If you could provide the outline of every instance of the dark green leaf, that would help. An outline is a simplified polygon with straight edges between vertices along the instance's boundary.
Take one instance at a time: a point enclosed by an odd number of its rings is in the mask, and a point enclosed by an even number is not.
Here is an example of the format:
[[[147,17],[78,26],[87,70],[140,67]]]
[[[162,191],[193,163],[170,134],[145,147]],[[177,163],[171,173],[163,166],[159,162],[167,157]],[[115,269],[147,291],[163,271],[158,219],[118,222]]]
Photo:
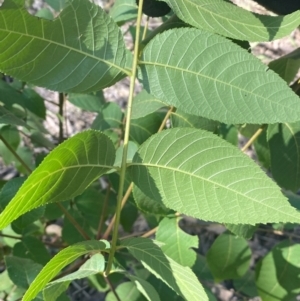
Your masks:
[[[102,106],[105,104],[105,101],[102,90],[101,92],[96,95],[92,94],[84,94],[72,93],[68,95],[68,100],[74,105],[88,111],[97,112],[101,111]]]
[[[251,270],[249,270],[243,277],[236,279],[233,281],[235,289],[239,292],[241,292],[252,298],[258,296],[257,287],[256,289],[255,280],[255,275],[253,271]]]
[[[216,280],[220,281],[226,279],[234,279],[242,277],[245,274],[249,267],[251,258],[251,251],[245,239],[238,237],[228,233],[224,233],[217,237],[213,244],[206,254],[207,261],[210,269]]]
[[[226,228],[235,235],[243,238],[247,240],[251,239],[256,230],[257,226],[250,225],[244,224],[243,225],[241,224],[236,225],[227,223],[226,225],[225,223]]]
[[[116,291],[121,301],[145,301],[147,300],[138,290],[134,282],[126,282],[121,284],[116,288]],[[106,297],[105,300],[106,301],[118,301],[114,294],[111,292],[109,292]]]

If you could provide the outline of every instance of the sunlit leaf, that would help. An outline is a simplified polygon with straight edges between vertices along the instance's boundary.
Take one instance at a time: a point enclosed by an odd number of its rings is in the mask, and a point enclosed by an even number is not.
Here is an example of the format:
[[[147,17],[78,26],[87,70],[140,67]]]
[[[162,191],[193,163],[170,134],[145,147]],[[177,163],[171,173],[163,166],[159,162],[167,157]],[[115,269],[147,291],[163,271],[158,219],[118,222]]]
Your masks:
[[[192,267],[196,260],[196,252],[191,248],[198,248],[199,241],[197,236],[193,236],[186,233],[179,227],[180,218],[176,217],[174,218],[164,218],[159,224],[158,229],[156,233],[156,240],[165,243],[160,247],[164,253],[175,261],[183,266],[187,266]]]
[[[201,28],[213,32],[235,39],[253,41],[269,41],[283,37],[292,32],[298,25],[300,16],[300,12],[296,12],[287,16],[270,16],[253,13],[237,6],[229,1],[219,0],[165,0],[173,10],[176,15],[185,22],[195,27]]]
[[[24,7],[23,0],[5,0],[0,9],[0,49],[2,49],[0,56],[0,70],[23,81],[30,82],[34,84],[58,91],[81,92],[100,90],[113,84],[130,72],[125,67],[131,59],[131,54],[125,47],[121,31],[109,16],[98,6],[87,1],[74,0],[69,2],[61,14],[53,21],[40,19],[29,14]]]
[[[144,238],[130,238],[122,240],[122,245],[126,247],[130,253],[144,265],[150,272],[163,281],[179,295],[188,300],[195,300],[208,301],[207,297],[200,283],[190,268],[181,266],[163,253],[161,250],[152,240]]]
[[[182,128],[169,129],[153,136],[144,143],[136,154],[130,167],[133,181],[142,191],[146,195],[152,199],[174,210],[200,219],[235,224],[251,224],[273,222],[300,222],[300,213],[290,206],[278,187],[251,159],[229,143],[209,132],[198,129]]]
[[[115,159],[115,149],[110,139],[100,132],[90,130],[78,134],[64,142],[51,152],[37,168],[28,178],[15,196],[5,209],[0,216],[0,229],[2,229],[16,218],[30,210],[47,203],[67,200],[80,194],[95,180],[104,173],[110,170]]]
[[[136,19],[137,15],[137,8],[136,1],[134,0],[116,0],[110,12],[111,17],[113,18],[116,23],[121,23],[129,21],[133,19]]]
[[[26,292],[23,298],[23,301],[29,301],[33,299],[47,284],[51,279],[55,276],[66,266],[81,256],[89,253],[93,251],[102,251],[108,248],[109,246],[108,242],[104,241],[85,241],[71,246],[66,248],[61,251],[54,257],[53,257],[37,276],[31,284],[29,288]]]
[[[145,88],[149,93],[163,102],[173,106],[187,113],[200,116],[230,124],[259,123],[293,122],[298,120],[300,115],[299,99],[279,76],[252,55],[229,40],[202,30],[189,28],[180,28],[166,31],[152,39],[144,50],[140,62],[140,71],[139,76]]]

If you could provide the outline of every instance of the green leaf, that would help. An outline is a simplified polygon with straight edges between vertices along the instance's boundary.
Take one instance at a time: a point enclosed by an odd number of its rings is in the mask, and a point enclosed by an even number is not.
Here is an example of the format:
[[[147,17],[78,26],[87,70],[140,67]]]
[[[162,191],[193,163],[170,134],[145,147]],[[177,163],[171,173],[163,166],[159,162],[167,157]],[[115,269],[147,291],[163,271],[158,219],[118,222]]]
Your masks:
[[[204,129],[205,130],[215,132],[218,126],[219,126],[219,122],[217,122],[213,120],[198,116],[193,115],[186,113],[181,110],[176,110],[176,112],[172,113],[171,117],[172,127],[188,127]]]
[[[300,222],[300,213],[290,206],[278,187],[251,159],[236,148],[222,139],[211,133],[197,129],[182,128],[169,129],[153,136],[142,145],[135,156],[130,168],[133,182],[141,189],[144,194],[160,203],[164,203],[167,207],[177,211],[200,219],[235,224],[250,224],[274,222],[278,221],[287,222]]]
[[[234,146],[238,146],[238,131],[236,127],[234,125],[230,124],[231,125],[224,124],[222,123],[219,128],[219,133],[220,137],[221,137],[228,142],[234,145]]]
[[[243,277],[236,279],[234,279],[233,284],[234,282],[234,286],[237,292],[241,292],[244,294],[248,295],[248,296],[253,298],[257,296],[258,296],[257,287],[256,289],[255,282],[255,275],[253,271],[252,270],[248,270],[246,274],[243,275]]]
[[[18,129],[14,126],[8,125],[6,125],[0,128],[0,134],[6,141],[11,147],[12,149],[16,151],[20,143],[20,135]],[[6,146],[0,138],[0,155],[2,158],[5,164],[11,164],[9,163],[14,162],[17,160],[15,156],[12,153]]]
[[[72,222],[65,215],[64,220],[64,226],[62,230],[62,238],[66,243],[70,245],[84,240],[85,239],[81,233],[79,233],[79,232]],[[93,237],[90,227],[88,219],[80,214],[76,209],[71,208],[71,210],[69,207],[68,211],[73,218],[81,227],[89,237]]]
[[[158,112],[155,112],[140,118],[131,120],[130,129],[130,139],[137,143],[137,144],[141,144],[146,140],[152,135],[158,131],[163,120],[164,116],[165,115]]]
[[[298,48],[293,51],[277,59],[270,62],[268,66],[274,71],[283,79],[289,84],[294,79],[298,72],[300,67],[300,48]]]
[[[297,296],[300,292],[299,282],[300,272],[300,244],[292,244],[288,241],[284,241],[276,246],[260,261],[256,267],[256,284],[259,295],[264,301],[277,301],[281,300],[288,301]]]
[[[126,282],[121,284],[116,288],[116,293],[117,293],[121,301],[146,301],[147,299],[140,293],[135,284],[136,283],[130,282]],[[109,292],[106,297],[105,300],[106,301],[118,301],[118,300],[112,292]]]
[[[286,16],[271,16],[256,14],[241,8],[235,5],[229,1],[219,0],[165,0],[180,19],[189,24],[195,27],[200,28],[232,38],[240,40],[246,40],[254,42],[259,41],[269,41],[283,37],[291,33],[298,25],[300,16],[300,11]]]
[[[7,124],[19,126],[23,126],[27,128],[28,129],[30,129],[30,125],[29,127],[21,118],[19,118],[14,114],[8,110],[4,107],[0,105],[0,123],[5,124]]]
[[[161,300],[158,294],[155,289],[149,282],[144,280],[141,278],[135,276],[129,275],[126,276],[136,285],[136,286],[139,292],[144,296],[146,300],[151,301],[159,301]]]
[[[166,207],[161,201],[155,200],[149,197],[143,193],[141,189],[138,188],[138,186],[134,185],[133,190],[133,196],[138,209],[145,213],[157,215],[161,216],[165,216],[172,212],[169,208],[166,208]]]
[[[226,279],[232,279],[239,278],[245,274],[249,267],[251,258],[251,251],[245,239],[240,237],[236,237],[229,233],[223,233],[216,239],[211,247],[206,254],[206,258],[210,269],[215,278],[219,281]]]
[[[289,190],[295,192],[299,189],[300,185],[300,121],[295,123],[288,123],[272,125],[268,126],[267,138],[268,140],[271,157],[271,167],[272,175],[276,182],[282,187]]]
[[[25,182],[16,195],[5,209],[0,216],[0,230],[21,215],[39,206],[52,202],[57,202],[69,199],[80,194],[95,180],[100,176],[111,169],[115,159],[115,149],[110,139],[100,132],[90,130],[78,134],[67,140],[54,149],[34,171]]]
[[[22,288],[23,288],[27,289],[32,282],[40,271],[41,271],[42,267],[42,265],[38,264],[31,260],[30,259],[20,258],[12,256],[6,256],[5,259],[5,264],[10,278],[13,282],[16,285]]]
[[[262,165],[264,168],[269,169],[271,165],[271,157],[268,143],[267,138],[267,133],[265,130],[264,132],[260,134],[258,138],[254,141],[254,145],[255,151],[257,155],[259,161]]]
[[[125,47],[121,31],[108,15],[98,6],[87,1],[74,0],[69,2],[67,6],[59,16],[53,21],[39,19],[29,14],[23,6],[23,0],[6,0],[0,8],[0,49],[7,49],[2,51],[0,57],[0,70],[5,73],[24,81],[58,91],[81,92],[100,90],[113,84],[130,72],[124,68],[131,59],[131,54]]]
[[[41,291],[51,279],[57,275],[63,268],[81,256],[89,253],[95,251],[102,251],[110,247],[107,241],[86,241],[85,242],[81,242],[74,245],[66,248],[61,251],[49,261],[45,267],[41,271],[31,284],[29,288],[26,292],[23,298],[23,301],[29,301],[36,297],[39,291]]]
[[[178,294],[187,300],[199,300],[204,301],[208,300],[202,287],[193,273],[190,268],[181,266],[163,253],[159,247],[154,242],[149,239],[143,238],[130,238],[122,240],[122,245],[127,248],[129,252],[147,268],[153,274],[164,282]]]
[[[110,11],[110,15],[116,23],[121,23],[136,19],[137,15],[137,8],[136,1],[134,0],[116,0],[111,10]]]
[[[251,239],[256,230],[257,226],[249,225],[246,224],[242,225],[240,224],[236,225],[227,223],[225,225],[228,230],[237,236],[241,237],[247,240]]]
[[[67,2],[66,0],[46,0],[46,3],[51,6],[54,10],[59,11],[64,8]]]
[[[207,262],[206,257],[200,254],[196,254],[197,256],[196,261],[192,268],[193,271],[199,280],[205,282],[214,282],[214,279],[212,274],[208,266]]]
[[[159,224],[158,229],[156,233],[156,240],[165,243],[161,246],[161,250],[168,256],[181,265],[184,266],[192,267],[196,260],[196,255],[195,251],[190,248],[198,248],[199,241],[197,236],[193,236],[186,233],[179,227],[179,222],[181,218],[176,217],[174,218],[164,218]]]
[[[152,113],[166,106],[166,104],[165,103],[149,94],[146,90],[142,90],[134,99],[132,109],[131,119],[137,119],[143,117]]]
[[[88,260],[75,272],[61,278],[50,283],[44,288],[43,292],[43,296],[45,301],[56,301],[58,296],[64,291],[66,290],[72,280],[85,278],[92,275],[103,272],[105,267],[105,262],[104,258],[102,254],[95,254]]]
[[[74,105],[88,111],[97,112],[101,111],[102,106],[105,104],[105,101],[102,90],[101,92],[96,95],[92,94],[86,94],[72,93],[68,95],[68,100]]]
[[[33,113],[39,117],[43,119],[47,118],[46,117],[46,109],[45,105],[44,100],[39,94],[32,89],[28,88],[27,88],[23,90],[24,97],[24,106]]]
[[[38,239],[32,236],[24,236],[21,241],[14,245],[13,251],[13,255],[17,257],[26,258],[30,259],[42,265],[44,265],[49,261],[51,257],[44,244]]]
[[[230,124],[243,123],[262,123],[293,122],[299,119],[300,114],[299,99],[279,76],[252,55],[232,42],[222,37],[197,29],[182,28],[166,31],[156,37],[145,47],[140,62],[140,69],[139,76],[146,90],[156,98],[187,113],[200,116]]]

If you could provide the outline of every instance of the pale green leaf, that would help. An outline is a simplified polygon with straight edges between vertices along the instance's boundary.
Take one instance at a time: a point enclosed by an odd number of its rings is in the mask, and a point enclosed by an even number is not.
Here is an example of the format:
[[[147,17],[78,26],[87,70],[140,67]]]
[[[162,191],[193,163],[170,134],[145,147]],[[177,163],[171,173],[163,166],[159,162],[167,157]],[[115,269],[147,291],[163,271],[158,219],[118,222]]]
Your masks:
[[[164,282],[178,294],[187,300],[199,300],[204,301],[208,300],[203,288],[190,268],[181,266],[163,253],[162,251],[152,240],[144,238],[130,238],[122,240],[122,245],[126,247],[131,254],[137,259],[153,274]]]
[[[300,48],[297,48],[297,49],[291,52],[286,55],[279,58],[270,62],[268,66],[274,71],[289,84],[295,77],[297,74],[299,70],[300,66]]]
[[[138,290],[134,282],[126,282],[121,284],[116,288],[116,293],[117,293],[121,301],[145,301],[147,300]],[[118,300],[113,293],[114,292],[109,292],[106,297],[105,300],[106,301],[118,301]]]
[[[179,222],[181,218],[178,217],[170,218],[165,217],[159,224],[156,234],[156,240],[164,243],[161,247],[162,251],[168,256],[181,265],[184,266],[192,267],[196,260],[196,255],[195,251],[190,248],[198,248],[199,242],[198,237],[190,235],[184,232],[179,226]]]
[[[165,0],[169,5],[177,16],[185,22],[195,27],[200,28],[232,38],[240,40],[254,41],[271,41],[288,35],[299,25],[300,11],[286,16],[270,16],[253,13],[237,6],[229,1],[219,0]]]
[[[134,0],[116,0],[110,12],[111,17],[113,18],[116,23],[121,23],[136,19],[137,15],[137,8],[136,1]]]
[[[29,259],[22,258],[11,256],[6,256],[5,259],[5,264],[10,278],[13,282],[16,285],[22,288],[23,288],[27,289],[32,282],[40,271],[41,271],[42,267],[42,265],[38,264],[33,261]]]
[[[118,27],[108,15],[98,6],[87,1],[74,0],[69,2],[67,6],[59,16],[53,21],[39,19],[29,14],[26,10],[22,0],[6,0],[0,8],[0,49],[4,50],[0,53],[0,70],[23,81],[30,82],[36,85],[59,91],[84,92],[100,90],[113,84],[130,72],[124,68],[131,61],[131,54],[126,48],[121,32]]]
[[[236,237],[229,233],[224,233],[218,236],[207,253],[206,257],[209,267],[211,271],[214,276],[218,281],[226,279],[232,279],[239,278],[245,274],[249,267],[251,258],[251,251],[248,245],[246,240],[240,237]]]
[[[49,261],[45,267],[41,271],[31,284],[29,288],[26,292],[23,298],[23,301],[29,301],[33,299],[47,284],[50,280],[54,277],[66,266],[74,261],[81,256],[95,251],[102,251],[110,247],[107,241],[86,241],[85,242],[81,242],[66,248],[61,251]]]
[[[95,180],[100,176],[111,169],[115,159],[115,150],[113,145],[109,138],[100,132],[90,130],[78,134],[67,140],[54,149],[34,171],[28,178],[15,196],[0,215],[0,230],[21,215],[32,209],[50,202],[57,202],[69,199],[80,194]]]
[[[80,267],[77,271],[70,274],[52,282],[47,285],[43,291],[43,294],[45,301],[55,301],[58,296],[64,291],[65,291],[69,284],[72,280],[85,278],[92,275],[103,272],[105,267],[105,262],[103,254],[95,254]]]
[[[127,275],[127,276],[136,286],[139,292],[144,296],[146,300],[151,301],[159,301],[161,300],[158,294],[155,289],[149,282],[144,280],[144,279],[134,276],[130,275]]]
[[[271,157],[271,167],[272,175],[276,182],[282,187],[288,190],[295,192],[300,188],[300,121],[295,123],[287,123],[271,125],[268,126],[267,138]]]
[[[258,123],[294,122],[299,119],[300,113],[299,98],[276,73],[269,69],[255,57],[229,40],[202,30],[189,28],[182,28],[166,31],[154,38],[145,48],[139,63],[140,67],[139,76],[145,88],[149,93],[163,102],[173,106],[187,113],[231,124],[242,123]]]
[[[137,119],[143,117],[152,113],[166,106],[166,104],[165,103],[149,94],[146,90],[142,90],[134,99],[132,107],[132,113],[131,118],[133,119]]]
[[[247,156],[235,147],[213,134],[199,129],[181,128],[169,129],[153,136],[142,145],[136,155],[130,167],[133,181],[146,195],[159,203],[163,202],[167,207],[182,213],[205,220],[237,224],[250,224],[274,222],[300,222],[300,213],[290,206],[277,185]]]
[[[300,278],[300,244],[292,244],[288,241],[284,241],[273,248],[258,264],[256,268],[256,284],[259,295],[264,301],[277,301],[281,300],[288,301],[297,296],[300,292],[300,288],[299,284]]]

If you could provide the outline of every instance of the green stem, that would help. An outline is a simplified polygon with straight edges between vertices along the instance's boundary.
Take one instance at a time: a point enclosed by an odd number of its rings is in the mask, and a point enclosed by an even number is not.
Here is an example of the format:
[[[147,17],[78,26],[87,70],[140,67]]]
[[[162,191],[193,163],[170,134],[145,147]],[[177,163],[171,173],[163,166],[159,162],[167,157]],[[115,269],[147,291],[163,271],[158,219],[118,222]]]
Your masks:
[[[6,140],[0,133],[0,139],[9,150],[22,165],[28,172],[29,174],[31,173],[31,169],[25,162],[16,152]]]
[[[121,167],[120,174],[120,180],[117,199],[116,214],[116,220],[114,225],[112,241],[107,266],[104,275],[107,276],[111,270],[117,243],[118,235],[118,229],[120,221],[123,194],[125,179],[127,164],[127,155],[129,138],[130,130],[130,123],[134,93],[138,61],[139,51],[139,44],[140,30],[142,15],[143,0],[140,0],[139,3],[137,21],[136,28],[136,32],[133,63],[132,68],[132,73],[130,79],[130,86],[128,102],[126,118],[125,130],[123,150]]]

